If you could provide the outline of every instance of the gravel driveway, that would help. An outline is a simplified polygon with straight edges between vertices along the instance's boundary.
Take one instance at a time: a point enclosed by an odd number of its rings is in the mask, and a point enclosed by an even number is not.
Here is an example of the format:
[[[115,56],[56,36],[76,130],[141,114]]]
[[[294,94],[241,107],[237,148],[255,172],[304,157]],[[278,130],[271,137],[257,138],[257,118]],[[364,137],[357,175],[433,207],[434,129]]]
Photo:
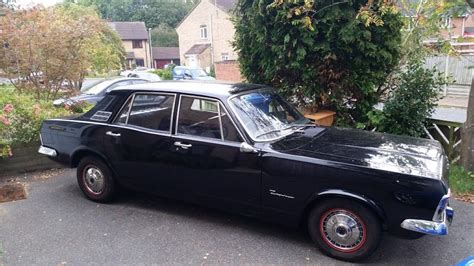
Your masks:
[[[278,264],[290,265],[301,264],[339,265],[344,263],[324,256],[316,249],[305,234],[298,230],[279,226],[177,202],[143,195],[138,193],[123,195],[115,203],[104,205],[94,203],[85,199],[78,188],[73,170],[66,170],[59,175],[46,180],[32,181],[29,185],[29,199],[20,201],[0,204],[0,264],[10,265],[99,264]],[[399,239],[385,235],[377,252],[366,263],[370,264],[411,265],[452,265],[463,258],[474,254],[474,205],[454,201],[455,219],[448,237],[435,237],[429,236],[413,241]]]

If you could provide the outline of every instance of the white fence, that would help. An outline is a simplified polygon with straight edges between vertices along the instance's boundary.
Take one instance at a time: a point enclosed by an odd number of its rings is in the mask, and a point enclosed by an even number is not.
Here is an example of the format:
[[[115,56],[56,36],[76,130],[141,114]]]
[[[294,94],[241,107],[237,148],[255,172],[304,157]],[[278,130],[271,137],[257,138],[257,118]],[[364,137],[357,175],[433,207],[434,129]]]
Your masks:
[[[455,56],[435,56],[427,58],[425,66],[429,68],[436,67],[440,71],[446,74],[446,76],[451,75],[455,81],[453,84],[446,86],[443,92],[444,95],[453,96],[462,96],[467,97],[469,93],[471,82],[473,77],[474,65],[474,54],[465,55]]]

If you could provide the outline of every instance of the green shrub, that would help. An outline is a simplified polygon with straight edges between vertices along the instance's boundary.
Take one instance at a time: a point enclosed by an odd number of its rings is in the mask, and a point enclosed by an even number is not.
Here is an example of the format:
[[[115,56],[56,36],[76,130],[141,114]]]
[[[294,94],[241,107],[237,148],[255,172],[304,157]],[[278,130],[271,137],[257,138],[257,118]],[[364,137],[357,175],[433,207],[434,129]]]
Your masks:
[[[216,66],[212,65],[209,72],[209,76],[216,78],[215,67]]]
[[[474,177],[472,173],[467,171],[461,166],[455,165],[451,165],[449,173],[449,176],[450,186],[456,194],[459,194],[474,193]]]
[[[370,127],[375,127],[377,131],[385,132],[389,133],[419,137],[424,134],[423,128],[426,123],[426,119],[432,115],[441,90],[446,83],[444,75],[435,69],[424,69],[422,61],[414,61],[408,63],[401,71],[390,85],[392,89],[386,100],[382,111],[378,110],[368,112],[368,117],[370,121]],[[359,125],[363,129],[366,125]]]
[[[152,71],[149,72],[155,74],[156,74],[163,80],[171,80],[173,79],[172,75],[172,71],[175,65],[172,64],[167,67],[168,68],[159,69]]]
[[[306,1],[301,0],[291,1],[265,0],[258,1],[248,0],[238,0],[234,24],[236,30],[234,46],[239,55],[239,63],[242,74],[249,82],[267,84],[277,88],[284,94],[301,106],[333,109],[337,111],[339,125],[353,126],[358,122],[367,120],[366,115],[380,99],[382,93],[379,89],[385,82],[388,74],[398,65],[400,56],[402,17],[391,1],[373,0],[331,1],[326,0]],[[376,23],[370,22],[368,17],[376,17],[380,20]]]
[[[64,108],[55,108],[50,101],[38,100],[31,94],[21,94],[9,86],[0,86],[0,157],[12,156],[10,145],[18,143],[27,143],[39,140],[39,132],[42,121],[49,118],[65,116],[73,114],[74,110],[68,110]]]

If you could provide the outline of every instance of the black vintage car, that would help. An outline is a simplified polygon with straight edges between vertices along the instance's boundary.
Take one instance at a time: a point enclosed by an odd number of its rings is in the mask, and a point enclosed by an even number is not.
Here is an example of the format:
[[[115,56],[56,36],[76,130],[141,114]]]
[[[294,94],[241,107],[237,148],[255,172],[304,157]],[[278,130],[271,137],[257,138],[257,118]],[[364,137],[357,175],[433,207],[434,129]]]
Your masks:
[[[333,257],[345,260],[358,260],[369,256],[378,246],[383,230],[406,237],[415,238],[425,234],[446,235],[454,212],[449,206],[450,193],[447,178],[447,160],[442,148],[437,141],[333,127],[316,127],[272,89],[262,85],[175,81],[143,84],[114,89],[89,112],[76,118],[47,120],[42,124],[40,152],[69,167],[77,167],[77,180],[82,191],[89,199],[99,202],[110,201],[119,186],[146,191],[160,195],[293,226],[303,225],[323,252]]]

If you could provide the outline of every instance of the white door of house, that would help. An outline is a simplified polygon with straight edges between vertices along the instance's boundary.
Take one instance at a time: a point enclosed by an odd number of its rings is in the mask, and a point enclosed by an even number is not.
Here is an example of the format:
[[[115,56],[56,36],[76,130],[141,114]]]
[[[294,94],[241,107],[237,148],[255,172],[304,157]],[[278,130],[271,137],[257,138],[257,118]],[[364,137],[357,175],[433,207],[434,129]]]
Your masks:
[[[197,56],[195,55],[190,55],[186,58],[188,59],[188,63],[189,67],[193,68],[197,68],[198,67],[198,63]]]

